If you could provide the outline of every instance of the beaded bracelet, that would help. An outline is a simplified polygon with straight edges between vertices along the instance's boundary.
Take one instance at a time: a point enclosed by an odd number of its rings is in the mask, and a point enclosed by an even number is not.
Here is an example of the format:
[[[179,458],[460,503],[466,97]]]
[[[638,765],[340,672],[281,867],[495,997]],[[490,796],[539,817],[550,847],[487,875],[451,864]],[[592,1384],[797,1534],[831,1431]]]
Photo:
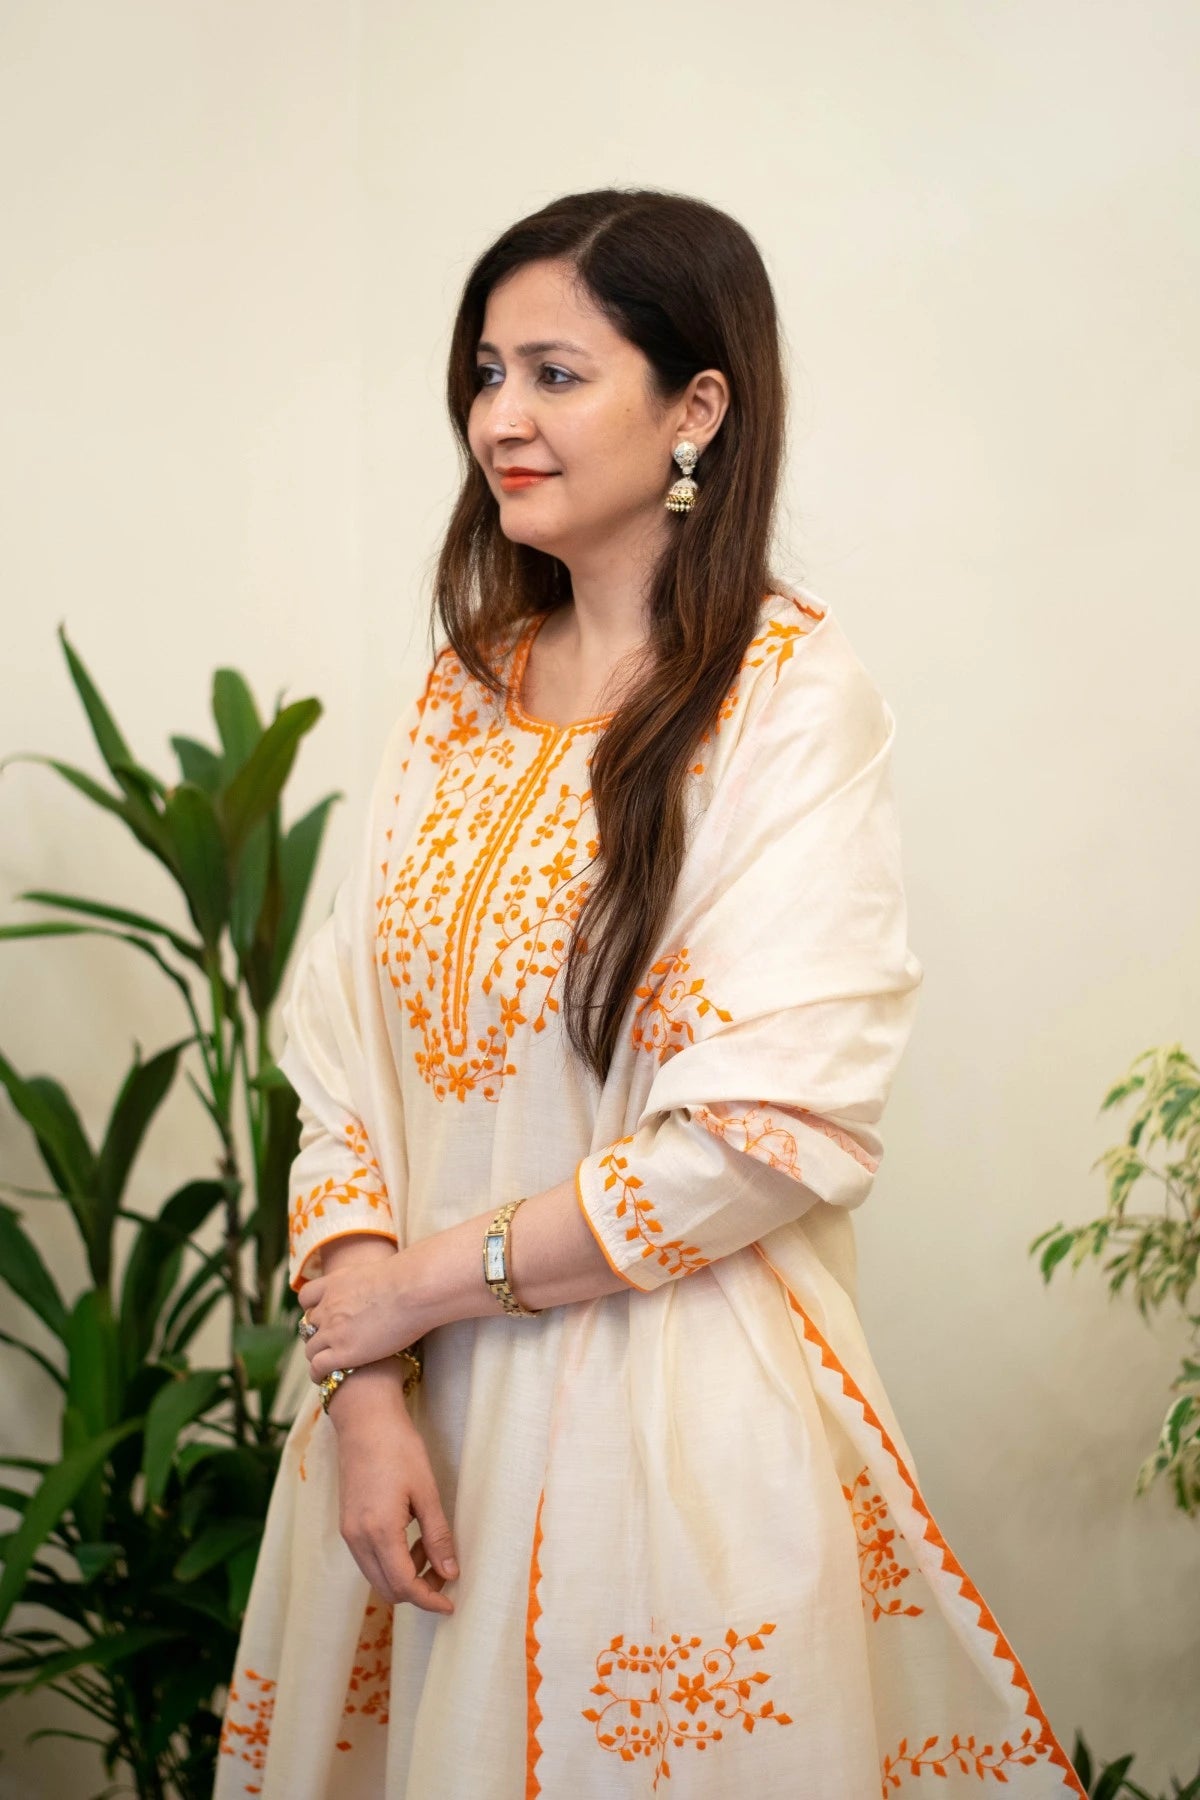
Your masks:
[[[395,1352],[395,1356],[406,1360],[411,1366],[404,1378],[402,1391],[406,1397],[423,1377],[423,1350],[420,1339],[415,1344]],[[355,1366],[344,1370],[336,1368],[318,1385],[324,1411],[328,1413],[330,1401],[344,1380],[357,1370]]]

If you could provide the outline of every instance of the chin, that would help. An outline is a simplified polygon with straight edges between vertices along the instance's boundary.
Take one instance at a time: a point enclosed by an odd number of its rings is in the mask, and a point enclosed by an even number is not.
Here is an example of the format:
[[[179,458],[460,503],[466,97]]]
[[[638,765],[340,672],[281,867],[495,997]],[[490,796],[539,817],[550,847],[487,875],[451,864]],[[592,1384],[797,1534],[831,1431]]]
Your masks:
[[[540,530],[533,520],[505,520],[502,512],[500,521],[502,533],[512,542],[519,543],[553,556],[561,556],[561,547],[565,541],[564,534],[548,529]]]

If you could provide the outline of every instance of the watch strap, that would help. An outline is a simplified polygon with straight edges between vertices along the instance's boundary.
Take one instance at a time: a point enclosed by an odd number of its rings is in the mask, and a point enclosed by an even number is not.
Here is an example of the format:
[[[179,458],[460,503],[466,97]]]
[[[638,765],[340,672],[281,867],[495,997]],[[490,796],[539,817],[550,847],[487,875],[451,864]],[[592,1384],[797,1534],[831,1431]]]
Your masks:
[[[526,1316],[535,1316],[543,1310],[525,1306],[516,1297],[511,1288],[508,1254],[510,1224],[514,1214],[527,1195],[501,1205],[484,1235],[483,1250],[483,1269],[485,1282],[507,1313]]]

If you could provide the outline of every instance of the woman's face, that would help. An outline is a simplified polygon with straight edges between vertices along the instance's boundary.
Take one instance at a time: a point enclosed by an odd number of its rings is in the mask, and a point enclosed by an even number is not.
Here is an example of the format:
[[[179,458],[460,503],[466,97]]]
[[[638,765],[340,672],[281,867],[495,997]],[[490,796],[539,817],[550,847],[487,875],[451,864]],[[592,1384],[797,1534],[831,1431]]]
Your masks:
[[[711,401],[689,399],[698,376],[676,403],[662,405],[652,397],[649,360],[572,287],[573,269],[565,262],[546,260],[522,266],[492,289],[475,358],[477,390],[468,421],[468,440],[499,505],[501,528],[507,537],[563,559],[568,565],[593,551],[662,532],[672,517],[664,506],[666,491],[680,472],[672,460],[673,447],[687,435],[702,450],[720,422],[708,423]],[[524,485],[505,485],[504,471],[520,467],[537,471],[547,477]]]

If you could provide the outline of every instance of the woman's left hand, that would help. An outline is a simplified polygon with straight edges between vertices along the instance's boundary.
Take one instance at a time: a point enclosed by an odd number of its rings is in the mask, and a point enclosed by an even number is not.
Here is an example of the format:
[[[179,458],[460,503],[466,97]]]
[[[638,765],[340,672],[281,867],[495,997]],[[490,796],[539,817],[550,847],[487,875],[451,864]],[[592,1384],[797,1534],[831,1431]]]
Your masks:
[[[313,1383],[322,1382],[334,1369],[356,1368],[385,1358],[411,1345],[422,1333],[422,1327],[405,1292],[403,1250],[390,1255],[351,1260],[301,1285],[297,1296],[308,1321],[319,1329],[303,1341]]]

